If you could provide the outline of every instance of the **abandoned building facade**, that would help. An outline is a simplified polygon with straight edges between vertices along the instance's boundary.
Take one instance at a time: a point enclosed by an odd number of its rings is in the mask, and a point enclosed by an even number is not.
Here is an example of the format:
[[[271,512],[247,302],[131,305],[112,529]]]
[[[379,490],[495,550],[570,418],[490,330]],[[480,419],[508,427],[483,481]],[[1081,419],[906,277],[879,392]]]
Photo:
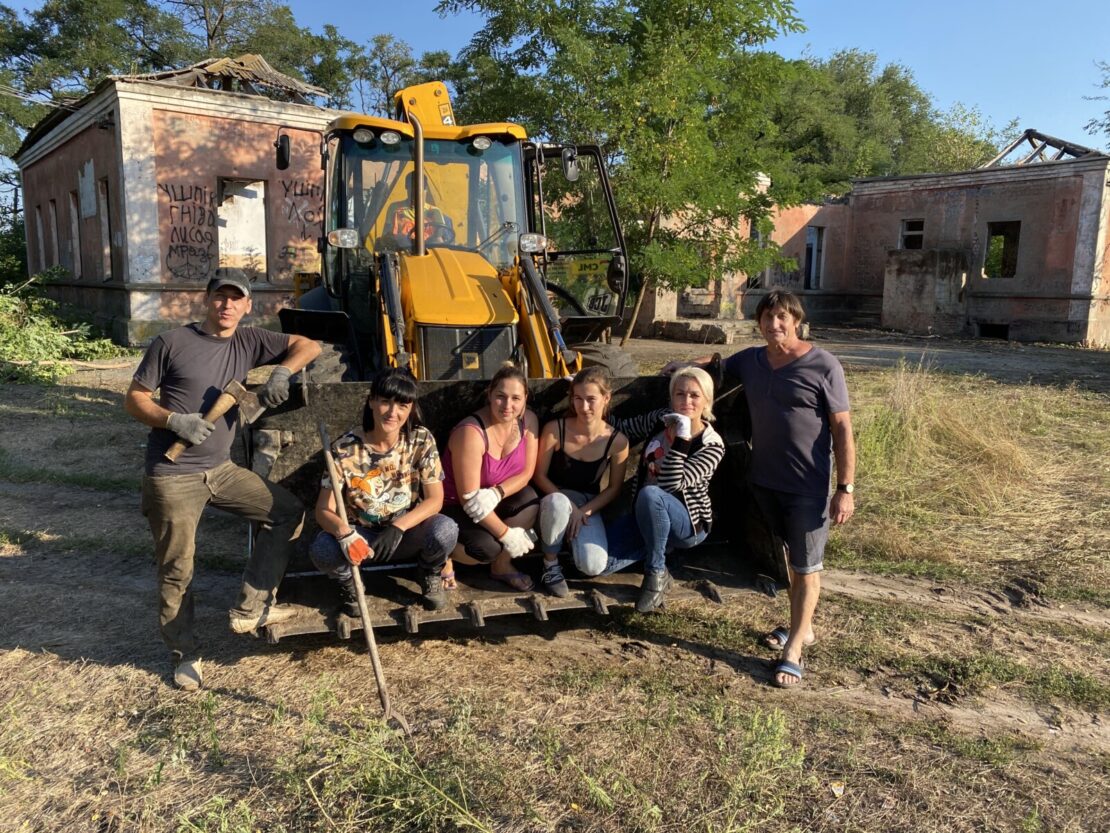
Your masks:
[[[769,286],[784,286],[802,295],[809,315],[816,323],[872,326],[912,333],[1086,344],[1092,346],[1110,346],[1110,156],[1029,129],[986,166],[964,172],[856,180],[846,198],[775,210],[772,239],[797,266],[790,270],[773,269],[757,275],[733,275],[706,292],[689,293],[677,303],[677,315],[750,317]],[[1017,152],[1016,162],[1003,163]]]
[[[30,273],[61,267],[62,275],[48,286],[53,295],[92,313],[121,344],[144,345],[161,330],[200,318],[204,286],[218,266],[242,267],[252,277],[254,317],[266,319],[291,302],[297,272],[318,272],[317,242],[322,229],[323,187],[318,133],[335,114],[310,103],[309,97],[323,92],[275,72],[257,55],[214,60],[175,72],[108,78],[73,108],[56,110],[29,133],[15,159],[22,173]],[[289,169],[276,171],[273,144],[279,127],[285,127],[294,148]],[[256,93],[261,85],[279,89],[289,101],[275,101]]]

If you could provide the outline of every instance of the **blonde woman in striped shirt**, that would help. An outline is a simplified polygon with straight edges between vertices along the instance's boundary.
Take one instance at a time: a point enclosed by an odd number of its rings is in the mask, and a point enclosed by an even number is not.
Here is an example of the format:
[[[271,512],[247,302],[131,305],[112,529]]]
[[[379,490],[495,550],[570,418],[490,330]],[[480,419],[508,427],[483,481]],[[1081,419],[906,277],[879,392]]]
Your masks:
[[[723,441],[711,424],[714,387],[711,377],[702,368],[690,367],[676,371],[670,381],[670,406],[632,418],[612,420],[615,428],[625,434],[633,444],[646,439],[634,482],[634,511],[608,526],[609,558],[602,574],[608,574],[644,561],[644,579],[636,610],[646,613],[660,606],[672,581],[666,563],[667,554],[675,549],[688,549],[704,541],[713,520],[708,490],[712,475],[726,453]]]

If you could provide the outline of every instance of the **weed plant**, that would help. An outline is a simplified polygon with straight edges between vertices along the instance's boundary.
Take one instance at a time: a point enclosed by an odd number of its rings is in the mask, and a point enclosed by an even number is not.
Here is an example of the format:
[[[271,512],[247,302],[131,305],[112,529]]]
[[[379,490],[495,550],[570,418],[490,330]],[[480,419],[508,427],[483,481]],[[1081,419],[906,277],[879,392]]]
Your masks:
[[[0,377],[8,381],[39,383],[53,383],[73,371],[67,360],[90,360],[116,357],[127,352],[99,334],[91,323],[80,318],[76,312],[35,293],[42,276],[37,276],[19,285],[0,288]]]

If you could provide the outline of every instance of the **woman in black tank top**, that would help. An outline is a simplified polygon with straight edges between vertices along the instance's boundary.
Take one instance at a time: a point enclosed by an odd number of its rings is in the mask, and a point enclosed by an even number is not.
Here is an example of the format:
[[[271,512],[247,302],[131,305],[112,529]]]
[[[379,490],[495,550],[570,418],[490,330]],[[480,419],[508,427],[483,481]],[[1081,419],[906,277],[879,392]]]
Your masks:
[[[604,368],[592,367],[579,372],[571,383],[570,412],[564,417],[547,422],[541,433],[534,484],[544,496],[540,506],[540,543],[545,556],[542,583],[552,595],[563,596],[570,594],[556,556],[566,540],[569,544],[576,568],[590,576],[603,571],[608,559],[608,548],[604,525],[597,513],[617,497],[623,484],[628,455],[628,439],[605,421],[611,396],[611,384]]]

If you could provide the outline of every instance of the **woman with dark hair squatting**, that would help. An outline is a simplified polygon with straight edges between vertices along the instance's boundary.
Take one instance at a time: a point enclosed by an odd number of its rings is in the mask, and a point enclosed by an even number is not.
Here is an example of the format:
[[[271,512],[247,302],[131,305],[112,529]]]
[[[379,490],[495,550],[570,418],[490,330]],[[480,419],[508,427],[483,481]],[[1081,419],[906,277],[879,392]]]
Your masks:
[[[490,576],[517,591],[527,592],[533,589],[533,580],[514,566],[513,562],[534,548],[534,540],[529,531],[535,522],[538,511],[539,497],[529,483],[536,468],[538,419],[527,407],[528,388],[525,374],[514,365],[506,364],[493,377],[487,390],[486,404],[474,414],[463,419],[452,431],[444,457],[446,514],[458,522],[460,551],[455,556],[465,563],[490,564]]]
[[[534,482],[544,496],[541,502],[538,525],[544,560],[541,582],[549,593],[559,597],[569,596],[570,591],[561,570],[557,555],[565,545],[569,546],[576,568],[587,575],[595,575],[604,569],[608,560],[608,546],[601,511],[618,497],[623,484],[629,449],[627,438],[605,421],[612,395],[610,376],[603,367],[593,366],[579,371],[571,381],[568,414],[545,424],[540,437],[539,453]]]
[[[359,614],[351,568],[367,560],[376,563],[418,560],[423,602],[428,609],[441,609],[448,602],[440,574],[458,538],[457,523],[439,513],[444,503],[443,470],[432,432],[419,424],[416,381],[407,369],[390,368],[374,377],[363,411],[361,429],[353,429],[332,443],[332,452],[344,480],[346,508],[351,525],[345,525],[337,514],[334,489],[329,476],[323,478],[314,514],[321,529],[308,551],[317,568],[340,583],[343,614],[358,618]]]
[[[636,472],[633,513],[620,518],[608,528],[609,558],[602,574],[610,574],[643,560],[644,578],[636,610],[647,613],[661,606],[672,581],[665,561],[670,550],[691,548],[699,544],[707,537],[713,517],[707,487],[725,452],[724,442],[710,423],[715,389],[710,375],[700,368],[689,367],[676,371],[669,382],[670,406],[635,417],[612,420],[615,427],[627,435],[631,443],[647,439]]]

